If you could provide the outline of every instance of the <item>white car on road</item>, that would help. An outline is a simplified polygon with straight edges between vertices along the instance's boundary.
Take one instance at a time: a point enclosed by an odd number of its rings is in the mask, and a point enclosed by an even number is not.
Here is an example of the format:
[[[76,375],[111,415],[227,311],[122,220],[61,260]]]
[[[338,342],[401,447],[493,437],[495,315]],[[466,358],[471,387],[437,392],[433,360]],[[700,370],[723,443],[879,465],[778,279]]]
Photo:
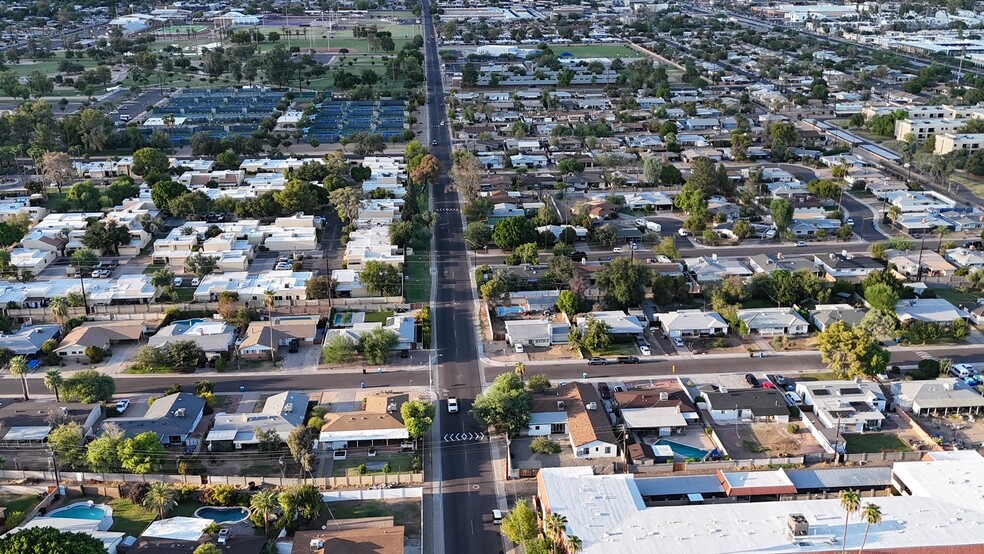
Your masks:
[[[447,405],[448,405],[448,413],[457,413],[459,409],[458,402],[455,397],[449,397]]]

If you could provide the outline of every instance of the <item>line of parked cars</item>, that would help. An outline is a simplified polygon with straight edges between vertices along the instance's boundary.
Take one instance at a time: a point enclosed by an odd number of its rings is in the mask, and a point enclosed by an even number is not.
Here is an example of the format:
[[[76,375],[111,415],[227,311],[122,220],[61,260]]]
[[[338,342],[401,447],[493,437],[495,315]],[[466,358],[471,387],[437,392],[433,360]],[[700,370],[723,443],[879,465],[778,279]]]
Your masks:
[[[278,259],[276,264],[274,268],[276,270],[289,270],[293,268],[293,264],[287,256],[282,256],[278,258]]]
[[[971,386],[978,386],[984,383],[984,379],[972,364],[956,364],[950,369],[950,374],[953,376],[963,380],[967,384]]]

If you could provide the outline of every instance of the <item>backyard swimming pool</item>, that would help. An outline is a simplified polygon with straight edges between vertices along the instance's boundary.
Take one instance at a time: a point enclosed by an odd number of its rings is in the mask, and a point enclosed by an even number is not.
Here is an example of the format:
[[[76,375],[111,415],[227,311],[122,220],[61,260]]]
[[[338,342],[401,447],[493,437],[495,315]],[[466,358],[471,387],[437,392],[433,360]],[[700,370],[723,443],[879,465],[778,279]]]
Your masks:
[[[47,517],[77,519],[83,519],[97,521],[101,521],[111,514],[108,509],[102,505],[90,505],[84,502],[71,505],[63,508],[59,508],[47,514]]]
[[[669,446],[674,453],[686,458],[695,458],[703,461],[709,453],[709,451],[701,449],[666,439],[660,439],[654,444]]]
[[[197,518],[210,519],[220,524],[233,523],[238,523],[246,520],[250,515],[250,509],[243,507],[225,507],[205,506],[196,510],[194,514]]]

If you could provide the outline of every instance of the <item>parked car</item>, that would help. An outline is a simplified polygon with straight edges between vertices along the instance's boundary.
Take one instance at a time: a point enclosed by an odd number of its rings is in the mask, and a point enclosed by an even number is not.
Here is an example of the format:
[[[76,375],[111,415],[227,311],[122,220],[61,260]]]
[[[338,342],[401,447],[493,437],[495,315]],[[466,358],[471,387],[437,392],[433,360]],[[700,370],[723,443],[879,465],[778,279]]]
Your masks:
[[[200,285],[201,280],[197,277],[196,277],[191,280],[191,286],[196,287]]]
[[[681,237],[685,237],[689,236],[689,232],[688,230],[684,228],[680,228],[678,231],[678,233]]]
[[[524,345],[520,343],[516,343],[515,345],[514,343],[514,349],[516,353],[523,353],[524,351]]]
[[[751,386],[755,388],[759,388],[761,386],[759,381],[752,373],[747,373],[744,377],[745,381]]]
[[[639,358],[635,356],[619,356],[616,360],[617,363],[622,364],[635,364],[640,362]]]
[[[799,241],[794,245],[797,247],[804,247],[808,244],[804,241]]]
[[[803,404],[803,400],[797,393],[793,392],[786,392],[785,395],[786,400],[792,405],[799,405]]]
[[[458,400],[454,397],[449,397],[447,403],[449,413],[457,413],[459,408],[458,407]]]
[[[181,277],[175,277],[173,281],[173,285],[176,287],[181,287],[183,284],[183,278]]]
[[[641,354],[648,356],[652,354],[650,347],[647,345],[640,345],[639,348]]]
[[[775,374],[777,375],[774,375],[774,380],[777,385],[785,386],[787,383],[787,381],[785,377],[779,374]]]
[[[684,343],[682,339],[677,337],[678,338],[673,338],[673,343],[676,347],[681,348],[685,347]]]
[[[601,357],[591,357],[588,361],[588,365],[607,365],[609,361],[605,358]]]
[[[130,399],[122,399],[116,402],[115,407],[118,413],[124,413],[130,405]]]
[[[612,251],[614,253],[623,253],[624,251],[625,250],[621,247],[614,247]]]
[[[492,509],[492,516],[493,524],[499,525],[502,522],[503,516],[502,512],[498,509]],[[443,126],[443,120],[442,123]]]
[[[607,383],[602,382],[598,384],[599,396],[603,399],[611,399],[611,391]]]
[[[299,340],[295,338],[288,341],[288,353],[297,353],[299,350]]]

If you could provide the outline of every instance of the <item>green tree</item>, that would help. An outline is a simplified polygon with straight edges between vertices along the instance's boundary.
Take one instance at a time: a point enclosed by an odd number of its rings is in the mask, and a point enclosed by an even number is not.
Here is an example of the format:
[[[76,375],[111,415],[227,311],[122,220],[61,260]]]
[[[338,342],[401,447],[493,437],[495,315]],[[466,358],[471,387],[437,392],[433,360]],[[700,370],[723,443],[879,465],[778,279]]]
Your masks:
[[[176,505],[176,492],[171,484],[164,482],[156,482],[151,483],[142,503],[146,507],[152,509],[157,512],[159,519],[164,519],[169,510]]]
[[[79,211],[88,212],[99,210],[101,206],[101,200],[99,190],[89,181],[82,181],[73,185],[69,190],[66,196],[67,200]]]
[[[350,187],[345,187],[329,192],[329,202],[335,209],[341,219],[346,222],[352,221],[356,218],[361,207],[361,195],[354,189]]]
[[[679,249],[677,248],[673,237],[665,237],[659,244],[654,247],[654,251],[656,254],[665,256],[672,259],[679,259],[681,256]]]
[[[305,286],[305,294],[308,299],[324,299],[329,297],[331,289],[331,283],[328,277],[319,275],[313,277],[308,280]]]
[[[702,209],[707,209],[707,196],[702,188],[698,185],[692,182],[688,182],[681,190],[680,194],[674,199],[674,205],[679,209],[689,214],[692,214]]]
[[[169,200],[166,208],[173,216],[190,220],[199,219],[212,209],[213,202],[203,191],[194,191],[183,193]]]
[[[880,339],[892,338],[898,325],[898,321],[894,314],[894,304],[892,311],[884,311],[875,309],[869,310],[862,319],[859,326],[867,335]]]
[[[731,134],[731,156],[734,161],[743,161],[747,160],[748,149],[752,146],[752,139],[748,134],[737,131],[733,131]]]
[[[818,341],[817,348],[821,354],[822,361],[827,364],[828,368],[842,378],[865,377],[875,375],[884,372],[889,359],[889,352],[877,342],[875,338],[869,335],[859,327],[853,327],[843,322],[838,322],[829,326],[822,332],[818,334]]]
[[[219,546],[209,543],[204,543],[198,545],[192,553],[193,554],[222,554],[222,551]]]
[[[535,243],[527,243],[517,246],[514,250],[513,255],[519,259],[520,263],[527,264],[539,264],[539,258],[537,246]]]
[[[293,179],[286,183],[283,189],[274,193],[274,198],[281,207],[283,212],[287,214],[301,212],[312,213],[323,205],[327,199],[325,189],[305,180]],[[323,167],[320,163],[316,165]]]
[[[6,248],[21,241],[25,235],[23,231],[8,222],[4,221],[0,223],[0,247]]]
[[[495,428],[496,431],[516,434],[527,428],[530,419],[531,399],[521,379],[514,373],[506,373],[498,375],[489,390],[476,398],[471,411],[476,420],[486,426]]]
[[[552,385],[548,377],[543,374],[533,374],[527,382],[527,389],[532,392],[537,393],[543,393],[550,389]]]
[[[329,363],[338,364],[348,363],[355,360],[357,349],[357,345],[345,337],[337,336],[331,339],[325,344],[322,354],[325,362]]]
[[[359,273],[360,280],[371,295],[374,292],[381,296],[390,296],[399,294],[401,286],[401,275],[398,269],[394,265],[384,262],[372,260],[365,263]]]
[[[108,423],[103,426],[102,434],[88,444],[86,451],[86,463],[92,471],[101,472],[116,472],[122,469],[118,452],[120,443],[124,435],[122,430],[116,425],[112,423]]]
[[[814,179],[807,184],[807,189],[809,193],[820,198],[833,199],[839,198],[843,190],[839,184],[829,180],[821,179]]]
[[[868,287],[864,289],[864,295],[866,300],[873,309],[894,314],[899,297],[899,295],[890,285],[880,283]]]
[[[607,267],[596,274],[596,283],[606,298],[606,303],[613,307],[624,308],[636,306],[644,299],[646,285],[650,283],[652,276],[648,268],[636,261],[621,257],[613,260]]]
[[[482,249],[487,247],[492,240],[493,230],[485,223],[476,221],[468,224],[465,229],[464,236],[468,246],[474,249]]]
[[[218,265],[218,260],[214,257],[203,253],[200,251],[185,259],[185,270],[200,279],[214,272]]]
[[[522,244],[531,243],[535,243],[538,236],[536,230],[530,221],[524,217],[510,217],[500,221],[495,225],[492,237],[493,241],[499,248],[506,249],[512,249]]]
[[[578,313],[581,301],[571,290],[563,290],[559,295],[556,304],[557,308],[571,319]]]
[[[612,224],[606,224],[594,229],[593,236],[595,240],[604,245],[611,247],[617,239],[617,230]]]
[[[155,182],[151,188],[151,198],[153,202],[160,210],[165,211],[169,210],[169,205],[171,200],[178,197],[183,194],[188,192],[188,189],[183,185],[174,181],[167,180]]]
[[[7,554],[64,554],[70,552],[74,554],[105,554],[106,550],[101,539],[96,538],[89,534],[80,532],[61,532],[52,527],[35,527],[21,530],[16,533],[9,533],[0,539],[0,552]]]
[[[774,224],[779,233],[783,233],[788,230],[792,222],[794,209],[789,200],[781,198],[774,198],[770,204],[770,210]]]
[[[377,365],[385,364],[388,360],[389,352],[396,348],[399,344],[400,338],[394,331],[380,327],[376,327],[362,334],[360,338],[360,346],[367,363]]]
[[[96,222],[88,226],[82,238],[82,242],[87,248],[95,250],[101,250],[108,254],[113,254],[118,255],[120,246],[125,244],[129,244],[132,240],[128,228],[120,224],[115,220],[109,220]]]
[[[47,437],[47,443],[53,452],[60,467],[77,468],[85,458],[84,430],[79,423],[73,421],[54,427]]]
[[[610,334],[611,328],[608,324],[600,320],[593,318],[589,318],[586,323],[583,333],[582,345],[586,348],[593,354],[601,354],[607,349],[611,342],[611,338]]]
[[[90,369],[77,372],[66,380],[61,390],[66,402],[80,402],[84,403],[109,402],[116,390],[115,383],[111,376],[102,374],[95,370]]]
[[[435,408],[434,404],[417,400],[404,402],[400,408],[403,421],[410,437],[414,439],[419,439],[426,435],[433,423],[435,415]]]
[[[136,474],[145,474],[159,471],[165,456],[165,449],[156,433],[148,431],[131,438],[123,439],[118,446],[118,454],[122,468]]]
[[[287,445],[292,457],[299,466],[300,473],[313,471],[315,459],[315,455],[313,451],[313,445],[318,436],[319,431],[303,425],[297,425],[288,436]],[[285,509],[285,517],[287,513]]]
[[[502,533],[509,539],[515,543],[520,544],[525,544],[539,536],[538,518],[536,512],[531,508],[528,499],[519,499],[514,507],[503,519],[501,525]]]
[[[166,173],[169,167],[169,160],[167,155],[163,152],[154,148],[143,148],[133,152],[133,164],[131,170],[134,174],[142,177],[154,173]],[[155,203],[159,207],[163,207],[160,205]]]

